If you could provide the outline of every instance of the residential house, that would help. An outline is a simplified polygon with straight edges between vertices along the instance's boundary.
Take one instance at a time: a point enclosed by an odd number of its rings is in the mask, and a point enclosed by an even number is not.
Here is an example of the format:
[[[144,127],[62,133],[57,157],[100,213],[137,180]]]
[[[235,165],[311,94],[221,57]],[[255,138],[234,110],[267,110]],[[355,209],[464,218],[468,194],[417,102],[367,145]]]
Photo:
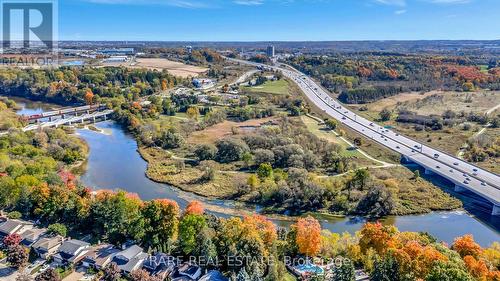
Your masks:
[[[98,270],[105,268],[112,260],[114,257],[120,250],[109,244],[103,244],[95,247],[90,250],[82,261],[83,266],[87,268],[94,268]]]
[[[10,220],[10,219],[0,224],[0,238],[1,238],[14,234],[21,234],[25,231],[33,228],[34,227],[32,223],[21,220]]]
[[[31,246],[34,251],[43,259],[47,260],[56,253],[64,241],[64,238],[61,236],[55,236],[51,237],[42,237]]]
[[[200,278],[199,281],[228,281],[229,279],[225,277],[222,273],[216,270],[211,270]]]
[[[76,264],[82,260],[90,249],[91,247],[89,243],[82,241],[74,239],[70,239],[63,242],[62,246],[58,249],[58,253],[53,256],[54,262],[55,262],[61,265]]]
[[[201,269],[199,266],[188,263],[185,263],[182,265],[173,272],[170,277],[171,277],[172,281],[197,280],[200,278],[202,271],[201,273]]]
[[[112,260],[112,262],[115,262],[124,274],[128,274],[136,269],[140,269],[147,258],[148,254],[143,252],[142,248],[136,245],[132,245],[124,250],[117,253]]]
[[[159,252],[149,256],[145,261],[142,267],[149,272],[153,276],[159,277],[162,281],[167,277],[174,271],[176,267],[180,262],[178,259],[163,253]]]
[[[23,232],[21,235],[22,240],[21,243],[22,244],[28,247],[32,246],[35,242],[39,240],[42,236],[46,234],[47,230],[42,228],[33,228]]]

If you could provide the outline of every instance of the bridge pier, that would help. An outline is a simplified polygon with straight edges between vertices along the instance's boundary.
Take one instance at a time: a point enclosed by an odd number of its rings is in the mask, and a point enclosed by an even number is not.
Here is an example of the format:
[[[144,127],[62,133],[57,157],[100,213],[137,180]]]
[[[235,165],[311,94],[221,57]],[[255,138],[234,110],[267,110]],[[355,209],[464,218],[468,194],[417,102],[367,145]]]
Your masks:
[[[493,208],[491,215],[494,216],[500,216],[500,205],[495,205],[494,203]]]
[[[460,193],[467,191],[468,190],[464,187],[460,185],[457,185],[456,183],[454,190],[455,192]]]

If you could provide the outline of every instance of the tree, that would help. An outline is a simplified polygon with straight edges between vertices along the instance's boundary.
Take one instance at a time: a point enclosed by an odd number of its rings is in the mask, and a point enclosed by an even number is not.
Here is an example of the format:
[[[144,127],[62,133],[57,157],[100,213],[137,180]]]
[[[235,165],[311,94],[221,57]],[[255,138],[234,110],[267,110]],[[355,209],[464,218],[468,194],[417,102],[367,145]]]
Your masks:
[[[199,118],[200,112],[199,114],[199,109],[196,107],[189,107],[186,112],[187,116],[191,119],[196,120]]]
[[[58,235],[65,237],[67,236],[67,227],[64,225],[59,223],[55,223],[48,226],[47,231],[49,234]]]
[[[325,121],[325,125],[326,125],[328,129],[332,130],[336,130],[338,126],[338,122],[336,120],[332,119],[329,119]]]
[[[380,120],[386,122],[384,121],[388,121],[390,120],[392,116],[392,112],[391,111],[387,109],[383,109],[379,114],[380,118]]]
[[[106,281],[116,281],[120,280],[121,274],[120,270],[117,264],[113,262],[112,262],[104,269],[103,280]]]
[[[351,261],[347,259],[344,259],[341,264],[340,266],[335,266],[334,271],[334,280],[337,281],[355,281],[355,270],[353,265]]]
[[[55,269],[51,268],[48,268],[48,269],[38,275],[35,279],[35,281],[60,281],[61,279],[58,273]],[[119,278],[115,279],[104,279],[107,281],[117,281],[118,279]]]
[[[186,207],[184,215],[203,215],[204,213],[204,208],[202,203],[198,201],[191,201]]]
[[[420,178],[420,172],[418,169],[414,171],[414,179],[416,180]]]
[[[200,215],[191,214],[183,217],[179,224],[179,243],[183,253],[187,255],[191,254],[196,247],[197,243],[197,239],[196,238],[198,234],[206,225],[206,221],[204,217]]]
[[[270,163],[270,164],[274,163],[274,156],[275,158],[273,151],[265,149],[256,149],[254,152],[254,159],[255,165],[260,165],[264,163]]]
[[[368,169],[357,169],[355,172],[353,179],[352,179],[355,185],[356,186],[361,190],[363,190],[365,187],[367,182],[370,178],[370,173]]]
[[[273,169],[271,165],[267,163],[263,163],[262,165],[261,163],[257,171],[257,174],[260,179],[263,180],[270,178],[273,176]]]
[[[378,257],[375,261],[373,270],[370,275],[370,281],[403,281],[400,277],[399,269],[399,265],[393,257],[389,255],[388,257],[382,258]]]
[[[452,246],[452,249],[456,251],[460,254],[461,257],[470,256],[477,258],[481,255],[482,251],[482,249],[480,245],[475,242],[473,236],[471,235],[464,235],[464,236],[456,238]]]
[[[20,212],[16,211],[11,211],[13,212],[9,212],[7,215],[9,219],[19,219],[23,216],[22,215]]]
[[[434,265],[425,279],[427,281],[472,281],[474,280],[467,271],[456,263],[439,261]]]
[[[10,247],[19,245],[22,240],[21,236],[18,234],[14,233],[7,236],[3,239],[4,246],[7,248],[11,248]]]
[[[28,254],[28,250],[24,247],[20,245],[14,245],[8,248],[7,260],[12,267],[17,268],[22,268],[27,264],[29,255]]]
[[[236,277],[236,281],[250,281],[250,277],[246,271],[244,267],[238,272],[238,273]]]
[[[214,160],[218,152],[217,147],[211,144],[202,144],[197,146],[194,152],[197,158],[201,161],[210,160]]]
[[[142,269],[138,269],[133,271],[130,273],[130,280],[133,281],[149,281],[151,278],[150,274],[146,271]]]
[[[167,199],[157,199],[146,203],[142,212],[145,223],[145,231],[144,240],[145,244],[157,250],[168,252],[169,248],[173,241],[177,239],[178,231],[178,219],[180,210],[178,205],[175,201]]]
[[[316,256],[319,252],[321,245],[321,227],[319,223],[314,217],[308,216],[309,217],[299,219],[295,225],[296,231],[296,245],[297,243],[299,253],[312,257]]]
[[[87,89],[84,96],[84,99],[87,104],[90,105],[93,103],[94,95],[92,91],[90,90],[92,89]]]
[[[218,150],[217,156],[217,160],[222,163],[226,163],[233,162],[241,160],[244,154],[249,151],[249,147],[242,140],[229,138],[230,139],[224,139],[217,142],[216,146]]]

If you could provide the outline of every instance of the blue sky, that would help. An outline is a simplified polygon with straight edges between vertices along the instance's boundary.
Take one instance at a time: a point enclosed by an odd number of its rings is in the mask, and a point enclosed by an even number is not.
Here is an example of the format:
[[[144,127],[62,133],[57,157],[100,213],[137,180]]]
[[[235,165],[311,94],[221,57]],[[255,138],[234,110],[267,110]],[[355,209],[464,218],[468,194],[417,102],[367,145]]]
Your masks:
[[[409,40],[432,39],[500,39],[500,0],[59,0],[59,39],[64,40],[132,40],[179,41],[290,41],[367,40]]]

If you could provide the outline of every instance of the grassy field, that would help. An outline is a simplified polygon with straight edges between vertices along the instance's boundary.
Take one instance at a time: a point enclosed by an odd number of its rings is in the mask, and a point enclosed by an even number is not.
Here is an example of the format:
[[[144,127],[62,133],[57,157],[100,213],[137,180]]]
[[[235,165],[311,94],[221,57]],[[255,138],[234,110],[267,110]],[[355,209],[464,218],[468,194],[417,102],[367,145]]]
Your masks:
[[[369,159],[362,154],[357,150],[351,150],[349,149],[351,146],[339,136],[338,136],[332,131],[327,129],[325,125],[321,125],[315,120],[307,116],[300,117],[310,132],[314,134],[320,138],[327,140],[332,143],[340,145],[343,149],[341,155],[345,157],[350,157],[354,158],[354,162],[358,166],[363,167],[381,165]]]
[[[263,85],[251,87],[243,87],[245,90],[256,93],[265,93],[270,94],[285,95],[289,93],[289,82],[284,79],[280,79],[282,80],[272,81],[266,81]]]
[[[484,162],[473,163],[483,168],[495,173],[500,174],[500,158],[494,158],[490,157]],[[500,128],[489,128],[483,133],[484,137],[485,137],[491,141],[496,140],[494,139],[500,138]]]
[[[138,58],[135,62],[115,63],[108,63],[104,66],[122,66],[132,68],[144,68],[161,71],[166,70],[173,75],[185,78],[190,77],[197,77],[209,70],[206,68],[195,66],[160,58]]]

